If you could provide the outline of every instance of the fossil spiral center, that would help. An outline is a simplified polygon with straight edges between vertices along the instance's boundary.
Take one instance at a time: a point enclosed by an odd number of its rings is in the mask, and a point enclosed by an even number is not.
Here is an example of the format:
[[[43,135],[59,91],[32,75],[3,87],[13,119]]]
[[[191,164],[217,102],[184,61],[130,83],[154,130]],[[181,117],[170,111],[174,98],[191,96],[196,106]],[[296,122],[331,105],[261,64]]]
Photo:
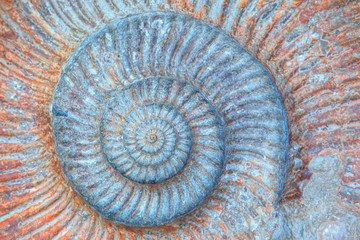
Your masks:
[[[152,134],[147,133],[146,136],[147,134],[146,138],[149,143],[155,143],[156,142],[158,138],[156,133],[150,133]]]
[[[102,145],[103,151],[108,160],[119,173],[133,181],[143,183],[158,183],[173,177],[184,167],[188,160],[191,148],[191,133],[186,121],[176,108],[172,105],[163,101],[146,101],[146,97],[149,92],[144,88],[137,100],[127,98],[135,89],[143,87],[145,83],[153,85],[159,84],[158,80],[147,79],[131,86],[117,93],[109,100],[103,116],[101,127],[102,140]],[[127,101],[132,101],[129,105],[120,104]],[[121,139],[116,138],[121,135]],[[113,152],[115,148],[118,152]],[[165,83],[170,80],[164,80]]]

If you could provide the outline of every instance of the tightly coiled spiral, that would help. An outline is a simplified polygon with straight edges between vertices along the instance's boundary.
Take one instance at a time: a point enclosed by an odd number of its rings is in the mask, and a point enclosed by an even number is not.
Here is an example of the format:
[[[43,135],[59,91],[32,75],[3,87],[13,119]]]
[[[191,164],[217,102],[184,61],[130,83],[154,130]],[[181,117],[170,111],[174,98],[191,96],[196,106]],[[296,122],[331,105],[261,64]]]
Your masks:
[[[223,164],[223,137],[220,121],[215,111],[204,99],[201,94],[187,83],[174,80],[156,78],[158,79],[147,79],[133,84],[110,99],[103,116],[102,129],[104,152],[108,159],[121,174],[134,181],[142,183],[156,183],[161,182],[172,177],[184,167],[191,153],[191,159],[201,166],[206,165],[211,168],[211,164],[220,169]],[[200,174],[219,174],[205,171]],[[212,148],[207,150],[206,144],[212,144]]]
[[[290,1],[270,0],[189,1],[185,0],[138,1],[122,0],[35,0],[1,1],[0,8],[0,105],[0,239],[358,239],[360,142],[359,71],[359,18],[360,6],[357,1],[323,0]],[[120,159],[112,149],[122,147],[124,134],[116,129],[124,123],[110,108],[117,95],[145,80],[185,82],[197,90],[218,115],[223,130],[224,162],[217,183],[197,207],[191,200],[192,196],[185,196],[195,209],[180,218],[163,218],[172,208],[169,202],[149,202],[146,198],[155,194],[172,195],[172,188],[156,189],[136,202],[137,195],[122,195],[126,200],[119,210],[132,209],[131,214],[139,217],[132,227],[117,223],[115,213],[104,218],[106,209],[119,207],[121,196],[114,190],[120,178],[135,184],[156,187],[178,177],[190,163],[195,137],[191,132],[190,155],[173,166],[176,146],[172,150],[173,134],[163,123],[164,118],[147,122],[138,127],[137,135],[128,134],[125,147],[135,146]],[[162,217],[163,221],[145,222],[139,214],[150,207],[156,218]],[[287,152],[285,119],[274,83],[281,95],[288,119],[289,141]],[[239,44],[269,69],[272,79],[256,60],[242,49]],[[138,107],[138,112],[163,103],[153,102]],[[143,161],[134,154],[145,152],[154,158]],[[135,166],[151,169],[135,175]],[[121,161],[131,162],[132,166],[125,172]],[[126,184],[125,193],[137,193]],[[172,108],[182,115],[174,105],[167,104],[168,109]],[[158,172],[157,166],[172,172]],[[170,123],[176,134],[177,123]],[[99,178],[103,173],[112,177]],[[159,154],[149,153],[156,148]],[[197,20],[177,14],[192,16]]]
[[[220,177],[225,162],[231,165],[231,161],[241,158],[279,154],[285,157],[286,133],[284,116],[280,98],[266,70],[249,54],[233,40],[209,25],[189,17],[167,13],[150,13],[132,17],[110,25],[96,33],[86,40],[69,62],[55,91],[53,108],[56,143],[66,176],[87,202],[104,216],[121,223],[138,226],[161,225],[187,213],[199,206],[213,190]]]

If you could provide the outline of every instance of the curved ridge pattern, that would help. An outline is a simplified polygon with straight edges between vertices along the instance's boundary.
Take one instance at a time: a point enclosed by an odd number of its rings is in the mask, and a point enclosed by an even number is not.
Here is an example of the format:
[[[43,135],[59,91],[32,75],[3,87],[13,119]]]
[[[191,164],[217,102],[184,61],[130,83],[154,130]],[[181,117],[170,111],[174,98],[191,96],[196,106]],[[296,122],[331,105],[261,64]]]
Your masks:
[[[359,131],[359,17],[360,7],[356,1],[323,0],[319,1],[248,0],[206,1],[169,0],[163,1],[97,0],[92,2],[80,0],[42,0],[36,1],[21,0],[17,1],[0,1],[0,98],[1,102],[0,145],[0,239],[226,239],[357,239],[359,208]],[[244,127],[228,128],[240,137],[224,138],[229,143],[247,143],[247,148],[226,148],[232,158],[227,160],[217,186],[198,208],[184,216],[162,226],[138,228],[115,224],[94,211],[73,188],[62,171],[56,150],[51,113],[48,108],[52,103],[54,90],[69,59],[87,37],[108,25],[133,15],[155,11],[170,12],[192,16],[216,27],[239,43],[268,68],[280,93],[288,116],[290,143],[281,199],[276,194],[281,186],[280,156],[270,154],[267,149],[256,153],[258,143],[251,139],[251,135],[262,129],[272,135],[271,121],[265,125],[255,125],[244,109],[237,116],[247,118]],[[167,62],[166,68],[155,70],[166,60],[149,54],[141,55],[142,59],[128,54],[127,50],[135,46],[139,51],[145,48],[143,39],[136,43],[126,34],[126,45],[119,47],[129,64],[114,63],[101,74],[124,76],[125,82],[116,81],[116,85],[129,85],[131,81],[157,76],[186,81],[187,69],[180,66],[176,72],[162,72],[173,67],[180,61]],[[223,37],[214,33],[198,38],[204,29],[189,37],[184,29],[173,29],[168,35],[187,45],[180,56],[191,61],[198,56],[187,56],[187,49],[200,53],[199,59],[206,63],[207,45],[220,52],[227,47],[220,43]],[[231,66],[231,59],[210,57],[217,60],[208,70],[199,67],[195,76],[217,76],[216,65]],[[92,84],[97,84],[90,73],[91,69],[108,65],[90,58],[85,78]],[[252,97],[252,82],[245,81],[246,76],[242,75],[243,83],[251,84],[238,93],[242,96]],[[157,31],[148,31],[146,37],[158,42]],[[204,48],[193,46],[192,41],[203,42]],[[152,53],[162,56],[163,45]],[[242,68],[251,71],[253,65],[247,65]],[[83,91],[80,85],[74,85],[76,91]],[[175,43],[174,52],[179,51]],[[234,73],[229,69],[228,76]],[[99,86],[104,89],[112,86]]]
[[[125,224],[142,226],[163,224],[189,212],[199,205],[212,190],[220,175],[225,162],[247,155],[263,158],[265,162],[270,161],[274,171],[280,176],[286,144],[286,126],[280,98],[266,70],[238,44],[211,26],[189,17],[167,13],[150,13],[131,17],[110,25],[91,36],[79,49],[69,62],[55,92],[53,109],[55,133],[57,147],[66,175],[87,202],[106,217]],[[263,186],[279,185],[279,178],[268,182],[263,181]],[[199,36],[209,36],[210,45]]]
[[[111,112],[115,112],[114,108],[120,111],[113,114],[106,112],[102,122],[103,128],[102,134],[103,138],[104,152],[108,159],[120,173],[135,181],[143,183],[156,183],[161,182],[172,177],[184,167],[189,157],[192,142],[191,137],[191,133],[181,114],[172,106],[165,103],[149,103],[144,105],[129,113],[123,122],[114,122],[124,116],[123,108],[118,107],[123,101],[115,98],[114,102],[111,101]],[[136,88],[143,87],[145,84],[136,84]],[[157,82],[156,85],[163,83]],[[115,121],[110,120],[115,118]]]

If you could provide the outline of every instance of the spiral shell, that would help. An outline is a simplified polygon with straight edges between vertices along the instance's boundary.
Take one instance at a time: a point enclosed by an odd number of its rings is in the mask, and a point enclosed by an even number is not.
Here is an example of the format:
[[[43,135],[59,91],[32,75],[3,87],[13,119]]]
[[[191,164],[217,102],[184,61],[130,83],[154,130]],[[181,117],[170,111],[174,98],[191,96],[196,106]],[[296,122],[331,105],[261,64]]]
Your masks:
[[[87,202],[103,215],[120,223],[138,226],[161,225],[189,212],[198,206],[212,191],[220,176],[225,162],[232,168],[231,162],[258,155],[265,158],[279,155],[276,165],[285,159],[286,127],[281,100],[266,70],[238,44],[218,30],[200,21],[181,15],[166,13],[150,13],[131,17],[110,25],[91,36],[72,57],[59,82],[55,92],[53,108],[56,144],[66,175]]]
[[[215,1],[159,0],[146,1],[124,0],[8,0],[0,3],[0,239],[247,239],[359,239],[360,170],[359,76],[359,17],[360,7],[357,1],[325,0],[288,1],[276,0],[239,0]]]

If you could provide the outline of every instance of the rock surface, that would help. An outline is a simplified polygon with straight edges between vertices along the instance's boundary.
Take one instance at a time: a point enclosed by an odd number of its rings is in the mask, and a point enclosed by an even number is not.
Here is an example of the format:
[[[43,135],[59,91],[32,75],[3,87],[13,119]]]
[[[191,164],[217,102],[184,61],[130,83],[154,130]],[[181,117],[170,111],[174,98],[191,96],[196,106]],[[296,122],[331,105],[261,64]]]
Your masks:
[[[345,0],[268,0],[200,1],[173,0],[159,1],[99,0],[94,1],[68,0],[4,1],[0,2],[0,93],[1,107],[0,138],[0,239],[255,239],[360,239],[360,123],[360,5],[358,1]],[[258,121],[251,118],[252,111],[259,119],[262,115],[273,121],[266,122],[270,132],[243,129],[235,135],[224,119],[225,163],[216,186],[207,194],[187,199],[201,199],[201,204],[191,211],[185,211],[177,219],[163,218],[170,223],[158,222],[157,226],[139,227],[104,214],[99,196],[110,196],[100,192],[93,194],[98,185],[90,185],[87,192],[77,184],[89,184],[88,179],[73,179],[67,174],[65,160],[57,144],[56,118],[70,114],[70,105],[82,110],[85,98],[91,102],[90,95],[98,99],[111,94],[112,82],[97,81],[98,71],[105,67],[102,76],[121,76],[132,81],[141,77],[169,77],[192,83],[200,75],[209,82],[219,84],[207,89],[194,84],[217,110],[221,118],[232,112],[241,114],[237,121],[247,124]],[[112,24],[130,19],[135,15],[145,24],[128,23],[131,29],[117,34],[126,45],[119,46],[128,61],[117,66],[119,57],[105,54],[92,58],[102,43],[92,43],[88,40]],[[196,22],[192,29],[183,20],[183,29],[175,28],[167,37],[176,43],[173,48],[178,50],[176,61],[167,61],[163,52],[169,45],[157,36],[169,21],[144,20],[149,12],[163,12]],[[73,81],[72,91],[62,106],[55,105],[57,85],[76,61],[72,58],[83,51],[87,53],[86,65],[73,67],[72,76],[81,76],[77,69],[83,69],[83,81]],[[194,61],[203,57],[195,40],[204,46],[224,47],[224,51],[213,52],[213,57],[199,64],[198,75],[187,74],[194,66]],[[235,74],[244,74],[255,70],[264,74],[252,84],[226,89],[223,85],[230,79],[248,79]],[[141,45],[134,40],[131,33],[142,27],[146,29],[144,37],[154,36],[148,45]],[[147,48],[158,42],[163,42],[152,53],[139,60],[138,50],[128,52],[140,46]],[[240,98],[230,97],[228,108],[222,109],[216,97],[232,96],[230,89]],[[232,152],[231,143],[250,148]],[[144,177],[129,174],[133,180],[146,181]],[[100,87],[106,90],[103,95],[96,95],[94,91]],[[84,81],[98,84],[84,89]],[[263,103],[256,106],[247,106],[251,101]],[[244,63],[237,70],[233,62]],[[240,99],[247,99],[241,109]],[[211,95],[215,89],[219,90],[219,95]],[[113,37],[104,35],[102,42]],[[71,151],[87,151],[83,147]],[[101,56],[105,62],[96,62]],[[84,93],[76,98],[75,92]],[[84,136],[90,132],[83,128]],[[168,211],[162,210],[160,218]],[[85,118],[83,123],[92,124]],[[230,69],[223,74],[225,66]]]

